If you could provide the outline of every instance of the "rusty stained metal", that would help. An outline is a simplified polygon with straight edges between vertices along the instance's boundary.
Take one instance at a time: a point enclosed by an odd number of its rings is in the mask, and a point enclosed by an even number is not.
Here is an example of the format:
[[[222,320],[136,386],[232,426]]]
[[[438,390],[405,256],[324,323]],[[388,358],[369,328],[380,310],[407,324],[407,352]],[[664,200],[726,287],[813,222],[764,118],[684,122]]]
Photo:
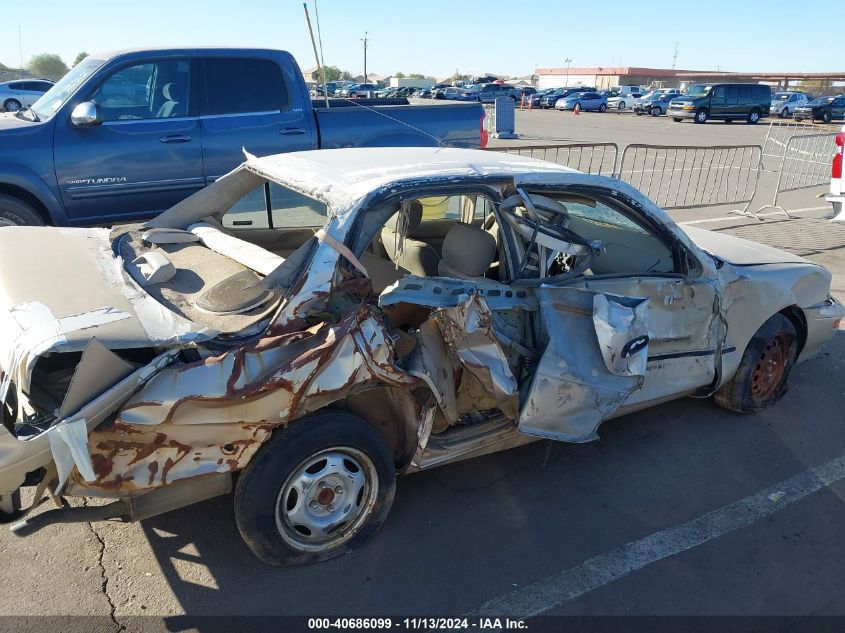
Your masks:
[[[275,428],[353,394],[379,385],[413,387],[421,381],[393,365],[393,345],[377,308],[363,303],[333,324],[323,323],[308,329],[277,335],[189,365],[176,366],[163,370],[121,408],[113,424],[90,432],[89,447],[96,476],[95,481],[85,481],[76,469],[71,475],[67,491],[73,495],[126,496],[192,477],[237,470],[245,466]]]

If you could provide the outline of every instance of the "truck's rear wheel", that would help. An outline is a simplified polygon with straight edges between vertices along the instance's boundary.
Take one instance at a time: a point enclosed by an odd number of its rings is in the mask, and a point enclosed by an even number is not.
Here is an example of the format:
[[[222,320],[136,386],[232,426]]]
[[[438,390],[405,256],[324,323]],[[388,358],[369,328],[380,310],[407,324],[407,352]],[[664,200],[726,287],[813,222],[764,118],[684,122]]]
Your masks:
[[[271,565],[296,565],[323,561],[349,551],[378,530],[386,519],[395,493],[395,468],[391,454],[384,441],[374,428],[356,416],[340,411],[323,411],[276,432],[252,460],[239,478],[235,493],[235,514],[238,527],[247,545],[260,560]]]
[[[714,400],[717,405],[732,411],[743,413],[759,411],[777,402],[787,390],[787,379],[797,357],[798,347],[796,330],[791,321],[781,314],[776,314],[766,321],[750,340],[734,376],[714,394]]]
[[[44,221],[38,212],[29,204],[16,197],[4,194],[0,194],[0,227],[9,226],[19,226],[23,225],[38,226],[44,225]]]

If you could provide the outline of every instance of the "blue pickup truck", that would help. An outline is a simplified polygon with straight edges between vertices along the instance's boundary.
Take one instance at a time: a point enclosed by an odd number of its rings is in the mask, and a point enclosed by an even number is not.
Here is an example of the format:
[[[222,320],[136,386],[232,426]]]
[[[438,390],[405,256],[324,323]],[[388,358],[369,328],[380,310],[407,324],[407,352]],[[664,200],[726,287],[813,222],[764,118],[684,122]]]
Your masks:
[[[124,51],[86,57],[30,108],[0,115],[0,225],[43,225],[72,226],[118,223],[148,218],[166,209],[232,169],[243,160],[243,148],[255,156],[321,148],[381,146],[429,146],[441,144],[473,148],[487,144],[481,105],[377,105],[371,101],[326,103],[312,100],[295,59],[287,52],[262,49],[191,48]]]

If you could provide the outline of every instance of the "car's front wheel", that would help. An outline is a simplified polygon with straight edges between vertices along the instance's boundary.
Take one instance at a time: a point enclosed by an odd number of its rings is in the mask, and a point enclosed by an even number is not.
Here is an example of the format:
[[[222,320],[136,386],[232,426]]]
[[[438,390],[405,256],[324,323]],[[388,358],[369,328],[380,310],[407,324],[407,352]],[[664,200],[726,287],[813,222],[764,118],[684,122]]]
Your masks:
[[[780,118],[788,118],[789,116],[789,109],[785,107],[781,112],[780,114]]]
[[[318,562],[332,558],[352,549],[378,530],[387,518],[395,492],[395,467],[390,451],[382,438],[374,428],[363,420],[346,412],[328,410],[305,418],[277,431],[260,450],[241,474],[235,492],[235,518],[243,539],[255,555],[264,562],[273,565],[294,565]]]
[[[6,100],[3,104],[4,109],[9,112],[16,112],[20,110],[22,106],[21,102],[16,99],[11,98]]]
[[[4,194],[0,194],[0,227],[9,226],[42,226],[44,222],[37,210],[27,203],[16,197]]]
[[[798,347],[796,330],[791,321],[782,314],[776,314],[766,321],[750,340],[744,352],[735,375],[714,394],[714,402],[721,407],[735,412],[746,413],[759,411],[777,402],[787,390],[787,379],[797,357]]]
[[[618,109],[623,110],[626,108],[626,104],[625,101],[620,101],[618,104]]]
[[[827,111],[823,113],[822,118],[823,122],[827,124],[831,123],[832,119],[832,113]]]
[[[658,117],[662,115],[662,111],[660,107],[656,106],[654,106],[651,110],[651,115],[655,117]]]

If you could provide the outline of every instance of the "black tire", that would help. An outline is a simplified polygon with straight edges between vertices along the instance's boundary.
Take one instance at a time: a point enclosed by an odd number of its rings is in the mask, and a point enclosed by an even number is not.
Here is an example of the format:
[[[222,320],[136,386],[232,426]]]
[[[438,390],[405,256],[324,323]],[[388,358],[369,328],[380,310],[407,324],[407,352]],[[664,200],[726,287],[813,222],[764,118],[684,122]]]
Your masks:
[[[13,225],[20,226],[44,226],[44,220],[35,208],[29,204],[16,197],[5,194],[0,194],[0,227]]]
[[[644,114],[643,110],[639,109],[637,109],[636,108],[635,113],[637,116],[641,116]]]
[[[758,123],[760,119],[761,114],[759,110],[755,108],[750,111],[748,115],[746,120],[748,124],[754,125]]]
[[[683,119],[678,117],[673,117],[673,121],[676,122],[682,122]]]
[[[603,104],[603,103],[599,105],[599,112],[604,112],[608,109],[607,108],[606,104]]]
[[[709,114],[707,110],[701,107],[696,113],[694,118],[694,122],[698,124],[704,124],[708,120]]]
[[[626,108],[626,104],[625,101],[620,101],[618,104],[618,109],[623,110]]]
[[[724,123],[730,124],[731,123],[735,120],[728,118],[724,120]]]
[[[387,518],[395,493],[395,468],[391,452],[378,432],[361,418],[342,411],[326,410],[303,419],[277,431],[258,452],[239,477],[234,496],[235,516],[238,528],[246,544],[259,559],[270,565],[302,565],[327,560],[351,550],[379,530]],[[328,500],[315,501],[324,493],[323,482],[310,484],[301,498],[297,488],[282,499],[284,490],[303,470],[311,459],[319,461],[323,452],[351,456],[355,465],[365,457],[371,461],[360,469],[368,483],[357,492],[347,496],[363,507],[346,530],[338,530],[338,523],[328,530],[329,537],[337,540],[325,545],[306,543],[309,537],[302,527],[286,523],[288,516],[311,496],[308,506],[318,512],[333,512],[332,504],[343,492],[342,485],[337,497],[333,491]],[[328,490],[336,490],[333,483],[342,479],[331,474],[323,475],[317,470],[317,478],[328,480]],[[315,513],[302,507],[306,515],[319,518]],[[281,500],[289,507],[286,512],[280,510]],[[331,461],[324,468],[328,472]]]
[[[831,123],[832,119],[832,113],[827,111],[822,114],[822,118],[823,122],[827,124]]]
[[[776,314],[766,321],[750,340],[734,376],[714,394],[714,401],[718,406],[735,412],[744,413],[759,411],[776,403],[786,393],[788,377],[797,357],[798,347],[796,330],[791,321],[781,314]]]
[[[4,110],[10,112],[14,112],[19,111],[22,107],[21,102],[13,98],[11,98],[4,101],[3,106]]]
[[[786,107],[781,111],[780,116],[780,118],[788,118],[789,116],[789,111],[788,107]]]
[[[651,108],[650,114],[655,117],[658,117],[662,115],[662,111],[660,107],[659,106],[655,106]]]

